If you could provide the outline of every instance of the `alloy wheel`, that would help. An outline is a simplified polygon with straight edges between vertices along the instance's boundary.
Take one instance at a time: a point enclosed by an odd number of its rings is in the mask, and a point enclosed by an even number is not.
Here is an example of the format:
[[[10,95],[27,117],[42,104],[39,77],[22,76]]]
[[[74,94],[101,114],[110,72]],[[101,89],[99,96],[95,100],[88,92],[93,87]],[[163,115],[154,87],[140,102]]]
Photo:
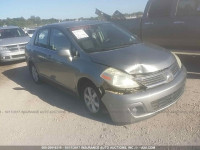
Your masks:
[[[38,82],[39,80],[38,74],[36,69],[35,66],[32,66],[31,70],[32,72],[32,76],[35,82]]]
[[[97,94],[94,89],[90,87],[86,87],[84,91],[84,99],[86,106],[90,112],[94,114],[97,113],[98,113],[98,112],[100,108],[99,98],[98,98]]]

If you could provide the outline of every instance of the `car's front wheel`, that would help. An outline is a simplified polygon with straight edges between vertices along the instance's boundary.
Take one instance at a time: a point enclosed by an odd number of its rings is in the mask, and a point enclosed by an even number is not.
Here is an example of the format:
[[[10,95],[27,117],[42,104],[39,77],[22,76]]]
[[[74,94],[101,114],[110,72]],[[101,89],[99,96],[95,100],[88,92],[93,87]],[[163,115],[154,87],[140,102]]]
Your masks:
[[[101,112],[103,107],[103,103],[101,101],[100,94],[98,90],[95,86],[96,85],[90,84],[92,83],[88,83],[84,85],[81,90],[81,97],[84,102],[86,107],[90,114],[95,115],[99,115]]]
[[[30,67],[30,71],[33,81],[38,84],[41,82],[38,72],[35,66],[31,64]]]

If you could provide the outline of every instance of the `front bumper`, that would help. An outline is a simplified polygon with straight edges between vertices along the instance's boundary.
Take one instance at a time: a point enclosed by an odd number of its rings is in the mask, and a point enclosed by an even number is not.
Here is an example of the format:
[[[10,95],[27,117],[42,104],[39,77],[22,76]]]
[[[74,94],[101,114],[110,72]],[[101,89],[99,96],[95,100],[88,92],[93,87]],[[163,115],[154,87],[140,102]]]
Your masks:
[[[24,50],[20,50],[18,51],[11,51],[1,52],[0,55],[0,62],[7,62],[20,60],[24,60],[25,58],[25,51]]]
[[[167,108],[176,102],[178,99],[183,93],[185,85],[187,72],[184,66],[183,65],[180,71],[174,80],[172,82],[153,88],[145,90],[147,91],[142,91],[132,94],[122,95],[111,93],[113,92],[106,91],[104,97],[103,95],[102,100],[106,107],[114,123],[131,123],[143,120],[155,115],[161,111]],[[142,104],[143,113],[135,115],[136,114],[132,112],[133,105],[134,106],[138,104]]]

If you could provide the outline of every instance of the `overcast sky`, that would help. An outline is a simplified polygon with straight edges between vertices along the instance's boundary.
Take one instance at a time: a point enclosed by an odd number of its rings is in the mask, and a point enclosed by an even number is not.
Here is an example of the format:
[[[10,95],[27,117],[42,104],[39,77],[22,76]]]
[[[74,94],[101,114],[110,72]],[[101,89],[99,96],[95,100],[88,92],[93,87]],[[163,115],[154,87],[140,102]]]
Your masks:
[[[111,15],[116,10],[118,10],[123,13],[130,13],[140,11],[144,11],[145,5],[146,7],[147,0],[0,0],[0,19],[21,17],[28,18],[31,16],[38,16],[44,19],[50,18],[65,19],[70,18],[70,19],[74,18],[87,17],[95,17],[95,9],[97,8],[105,12],[106,13]]]

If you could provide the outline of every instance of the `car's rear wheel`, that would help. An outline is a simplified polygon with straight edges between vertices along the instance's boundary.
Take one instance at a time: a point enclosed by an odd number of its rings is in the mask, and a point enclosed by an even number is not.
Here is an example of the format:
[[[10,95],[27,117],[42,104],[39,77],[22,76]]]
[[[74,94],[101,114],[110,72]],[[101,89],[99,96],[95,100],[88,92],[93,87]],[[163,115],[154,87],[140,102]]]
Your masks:
[[[30,67],[30,71],[33,81],[38,84],[42,82],[41,81],[37,70],[35,66],[31,64]]]
[[[83,86],[82,85],[81,92],[81,97],[85,104],[85,106],[89,113],[93,115],[97,115],[101,114],[103,107],[103,103],[101,101],[100,94],[98,90],[95,85],[91,84],[92,83],[88,83]]]

